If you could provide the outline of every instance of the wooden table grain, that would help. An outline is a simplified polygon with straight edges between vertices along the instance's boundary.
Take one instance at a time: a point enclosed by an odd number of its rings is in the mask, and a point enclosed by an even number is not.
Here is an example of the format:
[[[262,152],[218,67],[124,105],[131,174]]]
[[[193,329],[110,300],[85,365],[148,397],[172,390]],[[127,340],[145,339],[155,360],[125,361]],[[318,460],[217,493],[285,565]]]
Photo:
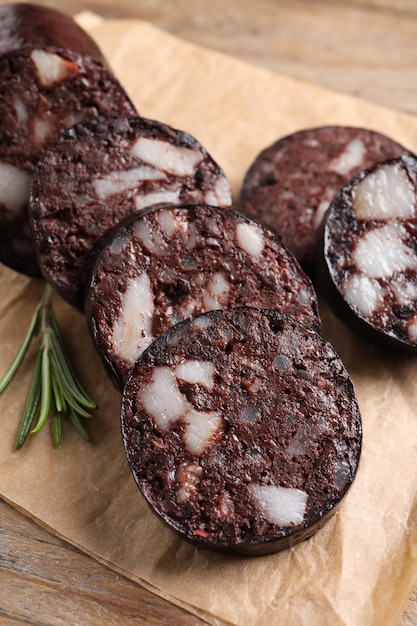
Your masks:
[[[305,80],[382,105],[417,115],[417,0],[117,0],[45,0],[38,3],[60,9],[72,15],[87,8],[105,17],[145,19],[184,39],[227,53],[287,75]],[[41,624],[45,626],[71,625],[94,626],[99,624],[197,626],[203,622],[120,576],[42,528],[0,499],[0,625]],[[417,592],[409,600],[398,626],[417,626]]]

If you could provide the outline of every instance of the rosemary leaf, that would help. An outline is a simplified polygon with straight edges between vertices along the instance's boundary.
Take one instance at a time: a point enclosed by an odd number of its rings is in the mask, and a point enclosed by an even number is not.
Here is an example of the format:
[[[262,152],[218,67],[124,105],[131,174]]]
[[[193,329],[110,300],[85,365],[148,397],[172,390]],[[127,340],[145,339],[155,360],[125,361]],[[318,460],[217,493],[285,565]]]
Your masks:
[[[51,335],[51,340],[52,358],[57,371],[57,375],[65,391],[65,395],[69,394],[75,403],[76,402],[80,405],[91,409],[96,408],[96,404],[83,392],[80,392],[78,388],[75,384],[76,379],[71,371],[68,363],[68,359],[63,351],[61,346],[55,335]]]
[[[68,379],[72,381],[74,388],[76,388],[84,399],[84,407],[92,409],[97,408],[97,404],[91,398],[84,389],[80,383],[74,371],[70,361],[66,354],[64,343],[62,337],[57,321],[56,316],[52,308],[51,309],[51,324],[54,331],[53,335],[55,347],[60,350],[60,353],[64,356],[64,360],[68,369],[69,374]]]
[[[54,363],[52,361],[51,374],[51,379],[53,395],[54,405],[56,407],[57,411],[61,413],[65,413],[67,406],[63,390],[61,384],[54,367]]]
[[[40,305],[36,309],[31,321],[30,325],[21,345],[12,362],[0,381],[0,395],[4,391],[13,379],[20,367],[25,357],[32,340],[39,333],[40,309]]]
[[[41,396],[41,382],[42,360],[42,354],[39,350],[37,357],[32,381],[17,436],[15,446],[18,451],[21,448],[25,442],[30,430],[32,423],[40,402]]]
[[[43,346],[42,353],[42,360],[41,383],[42,387],[41,392],[41,401],[40,412],[36,426],[31,430],[32,434],[39,432],[43,427],[47,421],[51,405],[52,388],[51,377],[51,372],[48,346]]]
[[[88,432],[83,426],[77,414],[73,411],[71,407],[69,407],[68,414],[73,425],[77,431],[78,433],[84,440],[88,441],[92,440]]]
[[[53,428],[54,442],[58,447],[62,442],[62,412],[58,411],[56,407],[53,407]]]
[[[73,388],[66,378],[61,364],[53,353],[51,357],[51,362],[56,373],[56,376],[60,386],[63,397],[67,404],[73,408],[78,414],[86,418],[90,418],[90,413],[88,413],[78,401],[78,397],[75,397],[76,394],[73,393]]]

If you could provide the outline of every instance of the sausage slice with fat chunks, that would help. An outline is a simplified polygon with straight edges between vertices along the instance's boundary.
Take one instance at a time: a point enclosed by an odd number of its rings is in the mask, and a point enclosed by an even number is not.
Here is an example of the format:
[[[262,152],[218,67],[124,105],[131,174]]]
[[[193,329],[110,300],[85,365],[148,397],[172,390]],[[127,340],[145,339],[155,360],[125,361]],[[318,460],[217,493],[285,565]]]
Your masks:
[[[142,216],[135,216],[115,230],[97,257],[92,273],[86,308],[92,337],[106,367],[118,387],[123,386],[137,358],[156,336],[181,320],[205,311],[246,305],[270,308],[292,316],[306,325],[320,330],[317,298],[311,283],[294,258],[283,246],[273,233],[253,220],[239,213],[203,205],[182,207],[162,206]]]
[[[204,202],[228,209],[232,203],[231,188],[223,172],[199,142],[187,133],[157,121],[137,117],[100,116],[75,126],[61,136],[59,140],[45,151],[37,166],[33,180],[30,206],[31,222],[40,262],[45,276],[66,300],[81,309],[84,302],[87,259],[97,241],[124,218],[157,203],[181,204],[191,202]]]
[[[124,89],[106,65],[102,54],[89,35],[82,30],[71,17],[53,9],[27,4],[13,4],[0,7],[0,261],[21,273],[38,277],[42,276],[33,245],[28,217],[28,201],[33,168],[47,144],[57,138],[62,130],[85,118],[105,113],[137,114],[136,109]]]
[[[3,4],[0,8],[0,54],[25,47],[37,48],[45,46],[78,51],[106,64],[105,57],[97,44],[89,34],[69,15],[58,10],[38,4],[22,3]]]
[[[321,221],[333,197],[351,178],[362,170],[380,161],[400,156],[407,152],[405,148],[385,135],[369,129],[345,126],[325,126],[300,131],[282,138],[261,152],[255,159],[245,176],[241,192],[240,207],[244,213],[262,222],[280,236],[284,243],[293,253],[306,271],[313,275]]]
[[[332,203],[324,224],[322,255],[320,267],[320,285],[334,310],[353,330],[378,343],[407,350],[417,351],[417,210],[416,203],[417,181],[417,159],[409,154],[400,158],[383,162],[361,173],[341,190]]]
[[[153,511],[182,538],[200,547],[249,555],[267,554],[290,547],[310,537],[326,523],[342,502],[352,484],[358,468],[362,437],[361,416],[350,378],[332,347],[315,332],[276,312],[244,307],[209,312],[177,324],[156,340],[137,361],[123,392],[121,417],[123,441],[129,464],[138,487]]]

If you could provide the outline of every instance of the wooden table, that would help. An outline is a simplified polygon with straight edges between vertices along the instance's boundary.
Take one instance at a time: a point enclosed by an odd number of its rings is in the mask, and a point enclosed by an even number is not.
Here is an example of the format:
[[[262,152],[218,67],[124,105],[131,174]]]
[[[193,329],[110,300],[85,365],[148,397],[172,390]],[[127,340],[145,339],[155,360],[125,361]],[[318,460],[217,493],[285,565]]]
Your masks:
[[[89,9],[105,17],[135,17],[147,20],[183,38],[208,47],[217,49],[288,75],[310,81],[332,89],[417,115],[417,3],[413,0],[143,0],[55,0],[38,2],[74,14],[83,9]],[[0,624],[9,626],[21,624],[40,624],[49,626],[61,624],[104,625],[168,624],[174,626],[199,625],[203,622],[124,579],[41,528],[8,505],[0,500]],[[413,593],[398,626],[417,626],[417,593]]]

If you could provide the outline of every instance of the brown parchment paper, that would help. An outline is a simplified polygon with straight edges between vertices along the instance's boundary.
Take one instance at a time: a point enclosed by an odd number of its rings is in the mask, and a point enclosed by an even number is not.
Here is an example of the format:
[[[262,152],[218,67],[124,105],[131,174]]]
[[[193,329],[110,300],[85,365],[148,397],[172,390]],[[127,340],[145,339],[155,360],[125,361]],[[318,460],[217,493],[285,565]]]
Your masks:
[[[314,538],[284,553],[255,559],[230,557],[197,550],[173,536],[148,510],[134,484],[122,448],[119,423],[119,396],[107,378],[94,351],[82,316],[57,298],[55,307],[69,349],[84,384],[100,405],[90,425],[94,444],[84,443],[69,427],[64,430],[64,444],[55,450],[47,429],[33,437],[19,453],[12,449],[33,365],[33,353],[18,380],[0,397],[0,495],[46,527],[119,572],[202,617],[210,624],[334,626],[381,626],[395,624],[417,580],[417,357],[389,354],[357,339],[323,307],[324,335],[332,341],[354,380],[363,417],[364,435],[363,453],[357,479],[338,513]],[[195,135],[221,164],[237,193],[243,173],[258,151],[280,136],[308,126],[337,123],[367,126],[384,132],[417,151],[417,119],[286,78],[178,40],[148,24],[135,21],[103,21],[87,13],[78,19],[94,36],[143,115],[164,121]],[[0,268],[0,371],[4,371],[17,347],[42,290],[42,283]]]

